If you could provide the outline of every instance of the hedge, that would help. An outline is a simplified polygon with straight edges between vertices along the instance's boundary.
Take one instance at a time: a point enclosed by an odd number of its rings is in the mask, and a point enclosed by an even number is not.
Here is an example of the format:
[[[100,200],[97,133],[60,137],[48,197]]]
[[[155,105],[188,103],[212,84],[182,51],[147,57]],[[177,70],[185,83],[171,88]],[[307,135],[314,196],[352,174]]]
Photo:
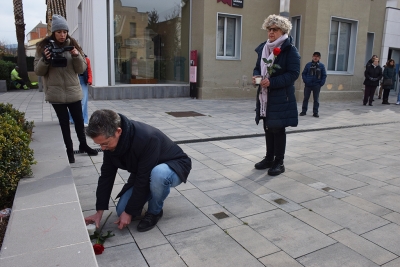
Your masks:
[[[31,139],[32,130],[34,126],[34,122],[27,122],[24,117],[25,114],[13,108],[11,104],[6,104],[0,103],[0,207],[2,208],[10,199],[15,193],[19,180],[24,177],[32,174],[31,165],[36,163],[34,160],[33,151],[29,146]]]

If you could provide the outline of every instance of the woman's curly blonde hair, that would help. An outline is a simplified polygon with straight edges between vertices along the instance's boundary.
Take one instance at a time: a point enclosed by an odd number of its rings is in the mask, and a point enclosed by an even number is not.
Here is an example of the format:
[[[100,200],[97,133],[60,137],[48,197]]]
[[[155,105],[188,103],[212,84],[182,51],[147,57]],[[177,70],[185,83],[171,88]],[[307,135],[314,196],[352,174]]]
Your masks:
[[[292,29],[292,25],[290,21],[286,18],[285,17],[273,14],[274,15],[269,15],[264,21],[263,26],[262,24],[262,29],[266,30],[270,27],[274,25],[275,25],[282,30],[284,34],[288,34],[291,30]]]

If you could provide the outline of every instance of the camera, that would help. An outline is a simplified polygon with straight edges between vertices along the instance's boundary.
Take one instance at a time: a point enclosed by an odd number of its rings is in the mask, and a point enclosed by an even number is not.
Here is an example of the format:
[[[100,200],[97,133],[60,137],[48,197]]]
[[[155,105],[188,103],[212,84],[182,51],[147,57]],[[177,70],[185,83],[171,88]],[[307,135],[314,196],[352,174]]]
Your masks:
[[[74,46],[67,46],[59,48],[55,43],[54,40],[49,40],[50,43],[44,47],[50,52],[50,60],[49,60],[52,67],[66,67],[67,65],[67,60],[62,54],[63,52],[68,51],[72,51],[74,48]]]

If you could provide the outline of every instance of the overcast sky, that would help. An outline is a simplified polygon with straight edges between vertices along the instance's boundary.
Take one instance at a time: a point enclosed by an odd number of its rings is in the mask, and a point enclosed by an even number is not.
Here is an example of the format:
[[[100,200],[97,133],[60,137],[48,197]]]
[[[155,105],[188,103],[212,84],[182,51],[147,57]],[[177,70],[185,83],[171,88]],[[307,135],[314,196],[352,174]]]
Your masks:
[[[7,44],[16,44],[17,42],[16,38],[15,25],[13,4],[13,0],[1,0],[0,13],[0,41],[1,41]],[[23,0],[24,18],[26,26],[25,27],[25,35],[33,29],[39,22],[46,23],[46,16],[45,18],[46,11],[46,7],[45,0]],[[27,42],[26,38],[24,42]]]

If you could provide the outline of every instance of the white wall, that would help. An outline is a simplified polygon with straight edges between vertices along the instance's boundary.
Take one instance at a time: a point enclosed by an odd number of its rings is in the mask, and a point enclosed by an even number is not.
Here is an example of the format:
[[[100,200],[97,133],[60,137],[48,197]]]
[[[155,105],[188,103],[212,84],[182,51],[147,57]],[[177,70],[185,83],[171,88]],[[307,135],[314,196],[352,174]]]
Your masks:
[[[108,59],[107,32],[107,10],[106,1],[102,0],[75,0],[68,0],[66,3],[67,18],[68,24],[70,30],[69,33],[73,38],[77,39],[83,50],[88,56],[91,61],[91,64],[93,76],[93,86],[108,86],[108,72],[109,68]]]
[[[386,16],[385,20],[383,37],[382,42],[382,53],[380,62],[383,66],[388,59],[387,57],[389,48],[394,49],[400,49],[400,10],[395,8],[390,8],[390,7],[386,9]],[[395,59],[396,63],[400,61]]]

